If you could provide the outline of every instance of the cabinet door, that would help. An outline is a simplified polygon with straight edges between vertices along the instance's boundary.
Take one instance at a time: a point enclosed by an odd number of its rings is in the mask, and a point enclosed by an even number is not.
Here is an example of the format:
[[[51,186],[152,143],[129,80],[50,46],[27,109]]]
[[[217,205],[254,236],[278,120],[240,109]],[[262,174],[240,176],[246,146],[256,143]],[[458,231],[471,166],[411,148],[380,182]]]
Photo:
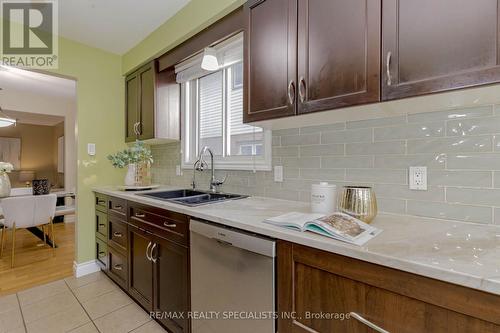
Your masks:
[[[380,98],[380,39],[381,17],[381,0],[299,0],[298,17],[298,113],[306,113],[371,102],[377,102]]]
[[[128,224],[129,252],[129,294],[147,310],[152,310],[153,288],[153,262],[148,258],[150,249],[153,244],[152,237],[150,234],[135,227]]]
[[[383,49],[382,57],[383,75],[382,91],[384,100],[413,96],[500,81],[498,22],[499,5],[497,0],[423,0],[419,1],[407,0],[383,0],[383,25],[382,29]]]
[[[139,131],[139,139],[143,140],[155,138],[154,126],[155,116],[155,108],[156,104],[155,100],[156,78],[155,67],[154,62],[149,64],[141,69],[138,74],[140,83],[140,97],[139,118],[140,124],[138,129]]]
[[[245,35],[244,106],[244,122],[263,120],[296,114],[296,29],[297,7],[296,0],[250,0],[245,5],[246,28]]]
[[[300,250],[292,249],[292,243],[279,242],[278,247],[278,310],[281,314],[278,323],[278,331],[284,333],[301,333],[316,332],[325,333],[329,332],[360,333],[369,332],[363,324],[355,320],[346,320],[345,316],[351,312],[365,313],[365,285],[361,283],[332,274],[316,265],[320,257],[308,257],[305,253],[300,257]],[[321,318],[321,314],[337,314],[345,317],[333,318]],[[288,317],[293,313],[296,317]]]
[[[136,141],[137,136],[137,125],[139,121],[138,115],[139,109],[139,78],[136,74],[132,74],[126,78],[126,112],[125,116],[126,128],[125,138],[126,142]]]
[[[177,313],[186,316],[189,309],[189,258],[188,249],[185,247],[161,238],[156,238],[154,247],[152,255],[155,262],[154,277],[154,311],[158,311],[164,313]],[[166,326],[171,332],[176,333],[189,332],[189,321],[185,316],[184,318],[172,316],[171,318],[165,318],[161,320],[162,324]]]

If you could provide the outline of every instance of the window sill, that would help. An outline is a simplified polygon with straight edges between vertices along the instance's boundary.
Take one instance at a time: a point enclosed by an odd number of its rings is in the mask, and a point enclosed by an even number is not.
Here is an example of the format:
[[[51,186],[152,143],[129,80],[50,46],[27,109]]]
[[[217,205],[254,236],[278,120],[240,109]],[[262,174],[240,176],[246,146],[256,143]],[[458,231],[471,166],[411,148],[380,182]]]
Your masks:
[[[250,165],[246,163],[245,164],[239,163],[233,162],[235,163],[229,162],[222,163],[215,161],[215,170],[225,170],[248,171],[271,171],[272,167],[271,163],[260,162],[256,162],[255,164]],[[184,169],[193,169],[193,163],[182,163],[181,168]],[[210,170],[210,165],[206,168]]]

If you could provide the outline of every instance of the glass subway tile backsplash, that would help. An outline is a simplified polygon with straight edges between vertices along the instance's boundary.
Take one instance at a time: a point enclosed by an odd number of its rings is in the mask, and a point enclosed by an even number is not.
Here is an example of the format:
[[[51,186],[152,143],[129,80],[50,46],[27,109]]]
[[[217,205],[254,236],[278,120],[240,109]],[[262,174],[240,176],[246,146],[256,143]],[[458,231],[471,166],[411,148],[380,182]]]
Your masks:
[[[319,181],[327,181],[339,185],[366,185],[373,186],[377,195],[381,212],[441,218],[472,222],[500,224],[500,112],[491,105],[367,120],[346,122],[273,131],[273,165],[282,165],[284,169],[284,183],[273,182],[273,172],[231,171],[216,171],[220,175],[227,172],[228,176],[223,191],[293,200],[308,201],[310,185]],[[180,145],[176,143],[152,147],[155,162],[152,169],[154,182],[189,187],[193,171],[185,169],[182,176],[176,176],[174,167],[180,163]],[[428,166],[428,191],[408,190],[408,166]],[[202,188],[206,188],[209,180],[209,170],[197,176],[197,183]]]

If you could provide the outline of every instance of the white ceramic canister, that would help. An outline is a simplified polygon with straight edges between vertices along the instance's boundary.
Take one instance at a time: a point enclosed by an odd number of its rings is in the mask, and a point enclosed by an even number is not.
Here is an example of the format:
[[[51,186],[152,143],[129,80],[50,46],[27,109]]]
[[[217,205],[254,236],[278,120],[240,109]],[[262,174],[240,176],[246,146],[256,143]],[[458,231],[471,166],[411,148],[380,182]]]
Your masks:
[[[318,184],[311,184],[311,211],[314,213],[330,214],[335,212],[337,209],[336,188],[337,189],[336,185],[325,182],[321,182]]]

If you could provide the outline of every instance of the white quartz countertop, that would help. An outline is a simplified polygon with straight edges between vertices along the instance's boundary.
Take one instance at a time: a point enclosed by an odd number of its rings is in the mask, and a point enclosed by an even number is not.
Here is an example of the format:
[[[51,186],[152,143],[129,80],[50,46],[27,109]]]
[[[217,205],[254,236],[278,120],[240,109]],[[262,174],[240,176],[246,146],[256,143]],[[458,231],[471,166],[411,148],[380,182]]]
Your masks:
[[[466,223],[453,221],[396,215],[380,214],[371,224],[385,231],[360,247],[308,232],[300,232],[274,226],[261,222],[265,219],[292,211],[309,212],[309,205],[305,203],[260,197],[255,197],[194,207],[189,207],[136,195],[131,192],[119,191],[112,187],[94,188],[95,192],[113,196],[185,214],[192,217],[214,222],[263,235],[296,243],[381,265],[500,295],[500,226]],[[177,187],[164,187],[152,191],[175,189]]]

